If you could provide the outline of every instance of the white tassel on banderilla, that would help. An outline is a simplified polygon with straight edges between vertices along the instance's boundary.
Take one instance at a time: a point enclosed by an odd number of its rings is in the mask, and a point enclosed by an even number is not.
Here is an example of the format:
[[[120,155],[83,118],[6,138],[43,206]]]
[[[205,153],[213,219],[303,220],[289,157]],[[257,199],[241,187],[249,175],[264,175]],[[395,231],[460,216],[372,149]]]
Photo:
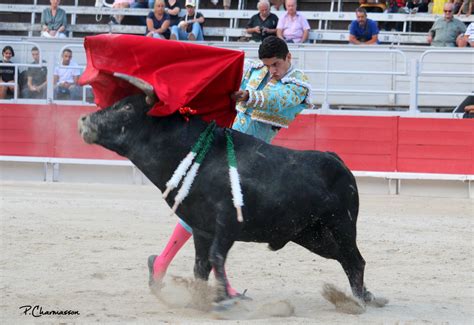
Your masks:
[[[203,147],[206,140],[209,135],[215,128],[215,123],[214,121],[208,125],[204,132],[202,132],[195,144],[193,146],[191,150],[183,160],[182,160],[170,179],[166,184],[166,189],[163,194],[163,198],[166,198],[172,190],[178,186],[181,180],[184,176],[188,170],[195,158],[199,152]]]
[[[237,162],[231,132],[228,128],[225,130],[227,149],[227,156],[229,168],[229,173],[234,206],[236,209],[237,215],[237,219],[240,223],[244,221],[242,211],[242,207],[244,204],[243,200],[243,196],[240,183],[240,177],[237,168]]]
[[[201,165],[211,146],[214,139],[214,135],[215,123],[213,122],[204,132],[206,134],[202,142],[202,146],[198,153],[195,161],[186,175],[180,188],[175,198],[175,202],[172,208],[174,214],[175,213],[179,205],[187,196],[197,174],[200,166]]]

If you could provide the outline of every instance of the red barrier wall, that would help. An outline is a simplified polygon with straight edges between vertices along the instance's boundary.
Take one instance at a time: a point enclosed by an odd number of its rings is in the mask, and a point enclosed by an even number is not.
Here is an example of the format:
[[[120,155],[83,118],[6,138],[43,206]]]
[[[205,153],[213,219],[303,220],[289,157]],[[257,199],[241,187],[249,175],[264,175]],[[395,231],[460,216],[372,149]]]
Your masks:
[[[371,171],[389,171],[456,174],[474,174],[474,120],[361,116],[299,115],[289,129],[282,129],[273,143],[279,145],[300,150],[316,150],[336,152],[352,170]],[[124,159],[102,147],[85,144],[77,133],[77,121],[80,116],[96,110],[89,106],[72,106],[1,104],[0,109],[0,155],[74,158],[97,159]]]
[[[77,121],[80,116],[95,111],[96,107],[86,106],[59,106],[54,104],[45,105],[1,104],[0,109],[0,155],[25,156],[94,159],[125,159],[118,155],[99,146],[85,144],[78,134],[77,127]]]

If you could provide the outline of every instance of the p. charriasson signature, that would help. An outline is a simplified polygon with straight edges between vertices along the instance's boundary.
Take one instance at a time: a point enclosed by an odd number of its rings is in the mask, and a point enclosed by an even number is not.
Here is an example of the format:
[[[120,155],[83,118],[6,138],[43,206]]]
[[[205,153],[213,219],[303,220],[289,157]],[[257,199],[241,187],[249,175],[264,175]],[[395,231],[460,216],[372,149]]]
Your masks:
[[[49,310],[43,309],[43,307],[39,305],[25,305],[18,308],[23,311],[21,312],[25,315],[29,315],[34,317],[51,316],[76,316],[80,315],[80,311],[70,310]]]

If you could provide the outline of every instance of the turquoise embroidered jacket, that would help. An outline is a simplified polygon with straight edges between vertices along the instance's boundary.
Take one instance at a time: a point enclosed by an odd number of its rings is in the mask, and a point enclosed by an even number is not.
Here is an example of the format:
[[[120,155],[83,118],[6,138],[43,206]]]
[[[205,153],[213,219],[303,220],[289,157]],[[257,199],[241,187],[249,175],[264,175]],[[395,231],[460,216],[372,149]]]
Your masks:
[[[239,131],[256,137],[270,143],[281,127],[287,128],[299,113],[304,109],[313,107],[310,96],[311,88],[307,77],[302,71],[291,68],[283,78],[279,81],[270,78],[270,74],[266,66],[261,62],[252,64],[250,68],[244,73],[243,79],[241,85],[241,90],[249,90],[249,100],[246,102],[239,102],[236,107],[237,115],[234,121],[232,128]]]

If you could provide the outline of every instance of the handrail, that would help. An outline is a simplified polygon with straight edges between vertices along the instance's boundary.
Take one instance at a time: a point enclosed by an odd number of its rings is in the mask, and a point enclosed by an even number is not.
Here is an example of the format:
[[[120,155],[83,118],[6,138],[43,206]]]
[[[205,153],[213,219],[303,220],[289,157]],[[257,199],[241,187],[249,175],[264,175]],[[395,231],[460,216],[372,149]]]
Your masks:
[[[5,66],[14,66],[14,82],[4,82],[0,78],[0,85],[5,86],[13,86],[14,88],[13,100],[18,100],[18,89],[19,71],[19,67],[40,67],[44,66],[42,58],[42,52],[40,47],[37,43],[33,42],[28,42],[13,41],[9,42],[10,47],[16,45],[26,46],[30,45],[32,47],[37,47],[39,51],[39,64],[17,63],[1,63],[0,65]]]
[[[474,77],[474,51],[471,49],[430,49],[421,54],[419,61],[418,70],[418,76],[459,76]],[[427,63],[426,59],[429,55],[450,53],[454,55],[458,55],[467,54],[471,56],[471,62],[466,62],[466,66],[471,72],[459,71],[445,71],[441,70],[429,71],[425,71],[424,69]],[[421,91],[417,90],[417,95],[429,95],[466,96],[472,95],[472,91],[470,92],[429,91]],[[474,90],[474,83],[470,85],[472,85],[472,90]],[[439,65],[436,66],[438,69]]]
[[[152,9],[130,8],[126,8],[122,9],[106,7],[84,6],[60,6],[65,10],[67,14],[76,15],[95,15],[99,14],[106,15],[112,15],[116,14],[134,16],[146,16]],[[442,17],[442,15],[418,13],[416,14],[407,14],[399,13],[395,14],[383,13],[368,13],[369,18],[379,21],[408,22],[433,22],[437,19]],[[242,19],[248,19],[259,11],[255,10],[236,10],[198,9],[207,18]],[[305,11],[302,11],[303,15],[309,20],[326,20],[351,21],[355,19],[354,12]],[[50,6],[44,5],[0,4],[0,12],[40,13]],[[472,15],[468,16],[463,15],[456,18],[464,22],[473,22],[474,18]],[[285,13],[279,12],[274,12],[278,17]],[[183,8],[182,13],[186,12]]]
[[[361,48],[348,47],[348,48],[341,49],[301,48],[291,48],[293,55],[300,52],[303,53],[307,52],[314,53],[316,52],[325,53],[324,64],[325,69],[309,69],[303,68],[305,73],[322,73],[324,80],[324,88],[312,88],[311,92],[321,92],[324,94],[324,98],[322,106],[323,111],[329,110],[330,104],[329,106],[328,95],[331,93],[349,93],[354,92],[354,89],[349,89],[329,88],[329,76],[333,74],[346,74],[369,75],[379,75],[402,76],[407,76],[407,67],[408,67],[406,54],[397,49]],[[330,58],[330,54],[335,53],[352,53],[388,54],[401,56],[401,71],[388,70],[384,71],[376,70],[344,70],[336,69],[334,70],[329,68]],[[386,90],[362,89],[357,91],[358,93],[375,94],[409,94],[408,91],[394,90]],[[243,47],[241,50],[249,51],[253,49]]]
[[[387,106],[395,104],[395,95],[402,95],[406,105],[406,100],[410,100],[408,111],[402,111],[406,114],[421,114],[418,107],[419,97],[423,95],[433,95],[466,96],[471,94],[465,86],[450,92],[444,90],[428,89],[430,91],[420,91],[420,86],[424,86],[427,80],[420,80],[420,76],[432,77],[429,72],[417,67],[424,62],[430,53],[440,53],[452,55],[474,55],[474,51],[458,49],[431,49],[419,54],[419,59],[413,59],[408,63],[407,54],[399,49],[376,47],[331,47],[323,48],[315,46],[306,46],[290,45],[290,50],[302,69],[317,83],[311,92],[318,94],[318,105],[322,105],[323,113],[342,114],[347,111],[328,110],[331,105],[344,105],[345,100],[338,96],[329,97],[330,94],[346,94],[357,93],[365,96],[371,94],[377,97],[363,101],[370,103],[364,105]],[[364,70],[352,65],[348,65],[344,68],[340,65],[335,66],[332,62],[335,53],[347,53],[346,58],[351,54],[359,54],[359,58],[368,57],[365,53],[377,57],[380,64],[381,69],[368,68]],[[378,80],[382,80],[381,86],[367,88],[345,81],[346,77],[331,79],[338,75],[366,75],[380,76]],[[436,71],[438,77],[452,77],[459,76],[474,81],[474,73],[473,68],[467,65],[472,72],[458,71]],[[48,60],[48,77],[47,100],[56,101],[53,95],[52,78],[55,62]],[[246,43],[244,47],[234,43],[228,47],[246,51],[247,57],[254,58],[259,44]],[[73,53],[83,53],[83,43],[63,43],[56,56],[58,58],[65,47],[79,49]],[[317,57],[318,63],[317,68],[308,68],[308,59],[310,53],[322,53]],[[90,104],[85,96],[86,90],[83,86],[83,95],[81,101],[72,100],[67,102],[73,104]],[[17,72],[16,81],[20,72],[19,67],[31,66],[36,67],[45,65],[36,65],[21,63],[14,63]],[[18,100],[20,90],[17,84],[14,85],[18,90],[13,102]],[[15,42],[15,44],[38,44],[31,42]],[[444,58],[449,62],[464,62],[465,60],[452,60]],[[84,64],[76,66],[68,68],[83,69]],[[25,102],[33,102],[33,99],[20,99]],[[322,77],[313,77],[315,73],[322,74]],[[384,94],[388,95],[387,99],[379,97]],[[341,55],[335,60],[343,60]],[[11,100],[2,100],[1,102],[12,102]],[[400,111],[394,112],[397,116]],[[445,113],[436,113],[440,116]],[[444,105],[449,105],[446,100]],[[356,108],[358,103],[353,103]],[[368,81],[372,78],[364,78]],[[432,67],[436,67],[435,62]],[[335,83],[331,84],[333,79]]]

